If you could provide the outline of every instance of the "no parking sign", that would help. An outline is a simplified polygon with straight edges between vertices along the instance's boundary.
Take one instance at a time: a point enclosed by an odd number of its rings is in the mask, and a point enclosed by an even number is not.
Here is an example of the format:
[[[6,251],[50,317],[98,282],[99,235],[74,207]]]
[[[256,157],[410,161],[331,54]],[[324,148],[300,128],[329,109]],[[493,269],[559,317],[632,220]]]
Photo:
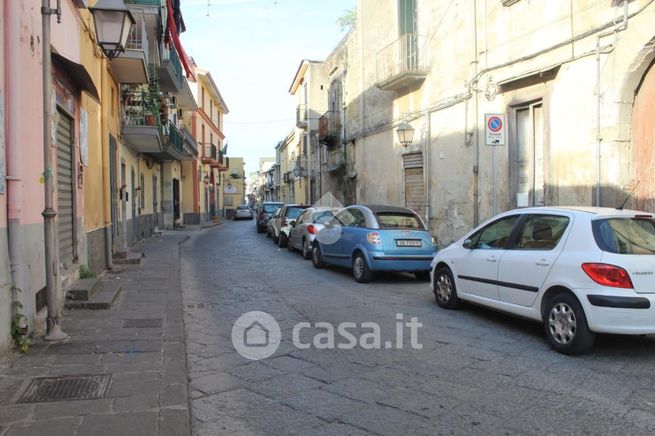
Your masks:
[[[506,144],[505,140],[506,136],[506,114],[485,114],[485,129],[486,145],[491,146],[501,146]]]

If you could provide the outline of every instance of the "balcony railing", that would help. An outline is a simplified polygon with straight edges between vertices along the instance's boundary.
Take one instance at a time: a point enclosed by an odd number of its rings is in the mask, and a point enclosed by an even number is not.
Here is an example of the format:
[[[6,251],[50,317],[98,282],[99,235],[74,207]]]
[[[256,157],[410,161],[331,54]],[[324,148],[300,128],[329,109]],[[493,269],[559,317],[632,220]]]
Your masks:
[[[161,129],[160,114],[158,102],[154,103],[150,97],[150,92],[142,89],[129,87],[124,87],[122,91],[123,108],[122,115],[122,121],[124,126],[154,126]]]
[[[218,150],[217,152],[217,147],[213,145],[205,145],[204,147],[204,151],[203,158],[205,159],[209,159],[215,161],[217,161],[217,156]]]
[[[319,118],[319,142],[328,145],[334,145],[338,143],[340,136],[341,123],[340,120],[340,111],[328,111]]]
[[[296,111],[296,125],[297,127],[302,129],[306,128],[308,124],[307,119],[307,109],[306,105],[302,104],[297,106]]]
[[[124,0],[125,5],[126,4],[143,5],[150,6],[161,6],[162,4],[162,0]]]
[[[135,20],[136,24],[132,26],[131,30],[128,36],[126,44],[126,49],[131,50],[139,50],[144,51],[147,59],[149,59],[148,52],[149,45],[147,29],[146,28],[146,21],[142,14],[136,14]]]
[[[428,51],[426,45],[426,40],[424,36],[415,34],[404,34],[401,37],[379,51],[376,55],[377,86],[382,89],[387,90],[396,90],[422,82],[428,74],[429,66]]]
[[[193,151],[196,156],[198,153],[197,147],[197,143],[191,132],[184,126],[182,126],[181,131],[185,141],[188,145]]]
[[[172,44],[169,47],[162,50],[162,60],[170,62],[174,72],[178,79],[180,84],[184,82],[184,76],[182,64],[175,48]]]

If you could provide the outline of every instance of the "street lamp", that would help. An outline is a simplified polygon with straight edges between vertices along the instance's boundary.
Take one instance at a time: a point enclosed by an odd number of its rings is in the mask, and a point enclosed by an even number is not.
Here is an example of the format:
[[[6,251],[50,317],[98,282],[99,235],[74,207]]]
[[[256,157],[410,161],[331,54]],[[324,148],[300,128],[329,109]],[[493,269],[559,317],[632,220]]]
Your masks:
[[[398,137],[399,141],[404,148],[408,146],[413,142],[414,128],[407,121],[403,121],[396,130]]]
[[[93,16],[97,40],[98,44],[109,59],[114,58],[125,50],[132,25],[134,25],[135,21],[131,13],[122,0],[98,0],[93,7],[88,8],[91,12]]]

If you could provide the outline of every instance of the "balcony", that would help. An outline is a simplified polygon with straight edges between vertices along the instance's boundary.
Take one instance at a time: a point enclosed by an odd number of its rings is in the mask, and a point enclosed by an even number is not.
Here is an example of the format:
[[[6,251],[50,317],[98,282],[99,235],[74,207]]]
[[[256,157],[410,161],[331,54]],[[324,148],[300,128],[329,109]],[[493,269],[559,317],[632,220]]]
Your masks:
[[[340,121],[340,111],[328,111],[319,118],[319,142],[330,146],[338,144],[340,137],[341,122]]]
[[[161,52],[161,64],[159,68],[160,82],[160,87],[163,92],[172,92],[176,93],[180,92],[183,88],[185,77],[183,72],[183,68],[175,47],[172,44],[168,47],[162,47]]]
[[[193,150],[194,156],[198,156],[198,150],[197,143],[191,132],[184,126],[183,126],[181,130],[184,137],[185,143]]]
[[[305,129],[308,127],[307,113],[307,109],[306,105],[302,104],[297,106],[296,111],[296,125],[298,128]]]
[[[128,145],[136,152],[154,154],[163,152],[162,131],[160,121],[159,102],[155,100],[150,92],[142,89],[124,86],[122,92],[122,135]]]
[[[218,167],[219,163],[218,158],[219,152],[216,146],[209,144],[203,144],[203,154],[201,158],[202,163],[208,164],[212,167]]]
[[[149,43],[145,20],[142,14],[133,13],[136,23],[132,27],[126,45],[126,50],[117,57],[110,60],[112,71],[114,76],[119,83],[128,84],[143,84],[148,83],[148,75]]]
[[[344,154],[342,150],[337,150],[330,152],[327,157],[326,168],[327,171],[333,173],[345,169],[346,164]]]
[[[417,34],[405,34],[398,39],[381,50],[376,55],[376,63],[377,85],[380,89],[396,91],[417,87],[425,80],[429,71],[429,63],[427,46],[425,37]]]
[[[155,153],[148,153],[154,158],[161,161],[168,161],[172,160],[185,161],[194,160],[198,151],[186,142],[184,133],[169,119],[167,124],[163,126],[162,130],[164,140],[161,152]]]

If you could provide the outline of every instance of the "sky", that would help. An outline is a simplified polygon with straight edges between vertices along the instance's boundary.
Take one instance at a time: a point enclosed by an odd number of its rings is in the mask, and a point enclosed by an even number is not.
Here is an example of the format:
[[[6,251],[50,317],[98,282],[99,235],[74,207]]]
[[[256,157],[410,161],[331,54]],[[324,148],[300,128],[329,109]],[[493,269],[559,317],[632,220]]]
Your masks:
[[[224,132],[228,146],[228,156],[246,158],[246,174],[257,171],[259,157],[275,157],[275,145],[284,138],[295,125],[295,99],[288,91],[301,59],[324,60],[345,35],[336,20],[356,4],[355,0],[181,0],[181,7],[187,31],[180,36],[187,55],[193,57],[199,67],[210,71],[230,111],[224,120]]]

